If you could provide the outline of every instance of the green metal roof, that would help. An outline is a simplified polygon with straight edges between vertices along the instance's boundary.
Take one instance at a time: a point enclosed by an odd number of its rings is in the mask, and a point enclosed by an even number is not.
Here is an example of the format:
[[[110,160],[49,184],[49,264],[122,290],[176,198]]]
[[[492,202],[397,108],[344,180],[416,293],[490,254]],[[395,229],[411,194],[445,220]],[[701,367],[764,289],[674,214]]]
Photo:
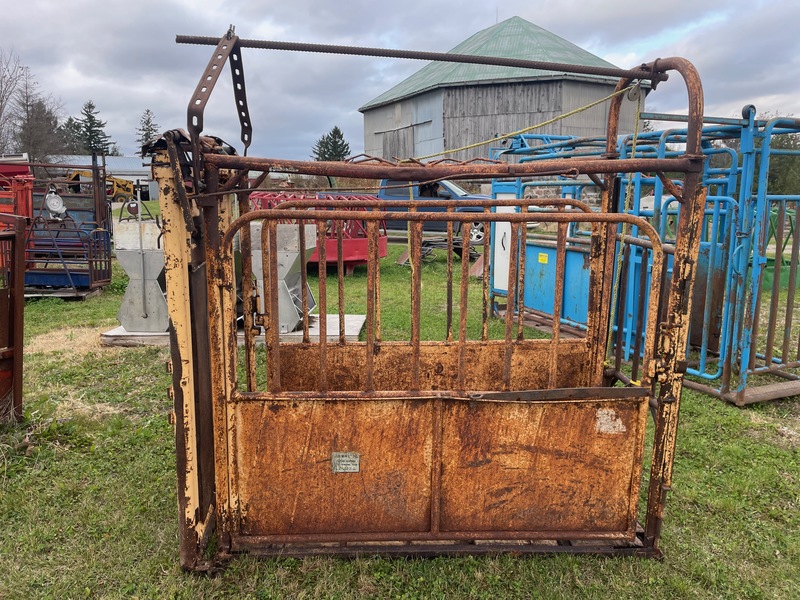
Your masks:
[[[449,51],[449,53],[533,60],[590,66],[611,67],[615,66],[568,41],[519,17],[515,16],[477,33]],[[560,77],[561,73],[543,70],[473,64],[433,62],[358,109],[363,111],[437,88],[468,84],[489,83],[499,81],[536,79]],[[617,81],[613,78],[570,74],[576,78]]]

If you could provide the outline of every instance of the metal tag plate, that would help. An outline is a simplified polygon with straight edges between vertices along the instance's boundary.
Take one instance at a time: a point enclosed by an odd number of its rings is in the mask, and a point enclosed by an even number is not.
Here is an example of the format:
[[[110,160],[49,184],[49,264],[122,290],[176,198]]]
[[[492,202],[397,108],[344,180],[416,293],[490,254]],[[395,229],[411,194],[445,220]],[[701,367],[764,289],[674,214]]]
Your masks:
[[[355,452],[332,452],[331,457],[332,473],[356,473],[360,471],[360,454]]]

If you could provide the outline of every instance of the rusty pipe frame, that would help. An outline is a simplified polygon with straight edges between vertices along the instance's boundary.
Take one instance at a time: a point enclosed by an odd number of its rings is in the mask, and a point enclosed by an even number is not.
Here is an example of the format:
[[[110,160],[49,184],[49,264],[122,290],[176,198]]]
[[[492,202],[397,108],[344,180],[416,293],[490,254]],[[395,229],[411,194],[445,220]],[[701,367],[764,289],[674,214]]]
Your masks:
[[[551,175],[574,174],[578,175],[601,174],[612,175],[623,173],[656,171],[701,172],[703,156],[687,156],[659,159],[648,158],[638,159],[555,159],[516,164],[449,165],[439,164],[429,166],[413,163],[403,163],[395,165],[316,161],[303,161],[266,158],[245,157],[219,154],[205,154],[204,158],[207,164],[223,169],[266,171],[278,173],[317,175],[366,179],[380,179],[387,178],[411,181],[434,179],[484,179],[538,175]]]
[[[376,212],[362,212],[357,217],[364,221],[403,220],[414,222],[424,222],[448,220],[461,223],[466,223],[478,221],[495,222],[526,223],[531,220],[531,215],[536,215],[536,221],[558,223],[582,222],[589,223],[626,223],[639,227],[652,242],[654,247],[660,248],[660,238],[656,230],[644,218],[624,213],[585,213],[581,211],[569,212],[503,213],[451,213],[445,217],[442,213],[420,212]],[[277,220],[287,218],[286,211],[277,208],[252,211],[239,217],[231,223],[230,227],[221,241],[220,248],[223,252],[229,252],[234,238],[239,229],[246,224],[255,220]],[[353,212],[344,210],[335,210],[322,212],[311,210],[292,210],[291,218],[303,221],[338,220],[352,220]]]
[[[679,409],[683,380],[683,364],[688,334],[695,266],[698,258],[702,219],[705,207],[705,191],[702,187],[699,170],[686,170],[678,228],[673,274],[667,300],[667,322],[662,325],[658,342],[659,366],[659,384],[651,475],[649,483],[645,535],[648,542],[657,548],[667,493],[671,488]],[[698,72],[690,62],[682,58],[670,58],[656,61],[658,68],[678,71],[686,84],[688,99],[688,116],[685,159],[701,161],[701,138],[704,102],[702,86]],[[612,99],[609,111],[606,153],[611,157],[616,157],[614,145],[616,139],[622,102],[620,95]],[[620,79],[616,90],[624,89],[632,80]],[[603,209],[613,210],[609,202]]]
[[[239,47],[247,48],[376,57],[490,65],[533,69],[607,77],[640,79],[658,82],[668,80],[668,74],[657,68],[663,64],[660,60],[631,69],[578,65],[566,63],[554,63],[542,61],[496,57],[489,57],[439,52],[400,50],[366,47],[245,39],[237,38]],[[176,35],[176,43],[217,46],[221,38],[206,36]]]

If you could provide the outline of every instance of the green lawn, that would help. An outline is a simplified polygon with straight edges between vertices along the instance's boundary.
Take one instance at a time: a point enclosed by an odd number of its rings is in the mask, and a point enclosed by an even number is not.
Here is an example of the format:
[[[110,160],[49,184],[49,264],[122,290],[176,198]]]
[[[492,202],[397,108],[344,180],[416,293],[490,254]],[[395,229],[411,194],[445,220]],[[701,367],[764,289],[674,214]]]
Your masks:
[[[112,287],[101,296],[82,303],[49,300],[26,304],[25,423],[0,427],[0,598],[571,598],[800,598],[800,404],[796,399],[739,409],[690,391],[684,391],[673,491],[669,498],[662,539],[664,561],[573,556],[501,556],[429,559],[337,558],[277,559],[236,558],[218,577],[183,574],[178,565],[177,508],[172,426],[168,422],[166,350],[155,348],[103,348],[96,343],[100,332],[118,325],[115,318],[126,282],[117,272]],[[408,272],[387,259],[383,265],[383,286],[406,280]],[[406,331],[405,317],[384,314],[386,330]],[[359,269],[347,286],[364,286],[366,269]],[[425,263],[423,279],[443,270],[440,263]],[[384,311],[390,311],[390,294],[383,294]],[[426,303],[440,303],[441,288]],[[424,327],[426,338],[441,335]]]

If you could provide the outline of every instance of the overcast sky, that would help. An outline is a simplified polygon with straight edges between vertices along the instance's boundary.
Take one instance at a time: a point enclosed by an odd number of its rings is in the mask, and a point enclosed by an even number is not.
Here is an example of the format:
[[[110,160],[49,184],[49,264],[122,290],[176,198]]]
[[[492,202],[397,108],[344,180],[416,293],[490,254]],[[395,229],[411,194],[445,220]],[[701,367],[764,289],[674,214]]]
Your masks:
[[[212,46],[176,45],[176,34],[220,37],[232,23],[239,38],[352,45],[446,52],[476,32],[516,15],[552,32],[621,67],[629,68],[658,57],[683,56],[696,64],[704,84],[706,115],[737,117],[745,104],[754,104],[760,112],[800,116],[800,3],[796,0],[502,0],[406,0],[394,4],[371,0],[261,0],[214,2],[203,0],[40,0],[4,1],[1,49],[14,52],[30,68],[42,91],[53,95],[63,106],[63,116],[78,116],[84,101],[93,99],[110,135],[126,156],[135,153],[135,131],[144,109],[151,108],[161,129],[185,128],[187,103],[211,55]],[[296,53],[243,49],[242,56],[254,133],[250,155],[307,160],[314,142],[336,124],[342,129],[354,155],[363,150],[363,118],[357,109],[425,65],[418,61]],[[224,138],[242,152],[229,77],[226,72],[212,97],[205,116],[205,132]],[[648,97],[647,111],[686,112],[684,86],[670,80]]]

